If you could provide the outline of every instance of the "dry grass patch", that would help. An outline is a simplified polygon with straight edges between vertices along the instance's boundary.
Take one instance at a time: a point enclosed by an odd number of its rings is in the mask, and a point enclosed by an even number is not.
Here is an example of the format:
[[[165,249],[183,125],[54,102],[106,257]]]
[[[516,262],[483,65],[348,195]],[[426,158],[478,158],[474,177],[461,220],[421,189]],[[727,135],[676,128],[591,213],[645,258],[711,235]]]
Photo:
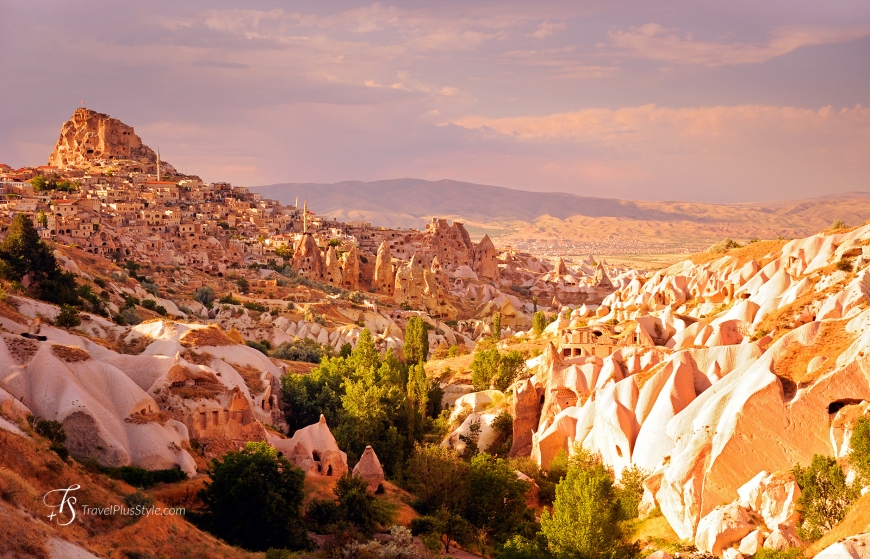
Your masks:
[[[199,386],[180,386],[178,387],[170,387],[168,392],[183,399],[188,399],[192,400],[205,399],[218,400],[218,396],[219,392]]]
[[[275,360],[281,365],[285,367],[288,373],[295,374],[309,374],[312,370],[318,366],[318,364],[305,362],[288,361],[280,360]]]
[[[190,350],[184,352],[181,356],[184,360],[192,364],[208,366],[215,358],[213,355],[207,352],[197,352]]]
[[[788,241],[786,240],[765,240],[748,244],[740,248],[733,249],[720,253],[715,253],[707,251],[692,255],[689,259],[696,265],[701,265],[715,261],[725,256],[731,256],[736,257],[738,268],[753,260],[757,260],[761,268],[777,257],[777,254]]]
[[[30,361],[39,349],[39,343],[29,339],[21,337],[3,336],[6,345],[9,352],[19,365],[23,365]]]
[[[169,420],[169,415],[162,411],[151,413],[133,413],[125,419],[125,422],[136,424],[158,423],[162,425]]]
[[[187,348],[191,348],[199,346],[223,346],[238,345],[233,341],[218,327],[214,326],[210,327],[190,330],[180,338],[181,345]]]
[[[58,358],[69,363],[83,362],[91,359],[90,353],[78,347],[55,344],[51,346],[52,353]]]
[[[673,530],[665,518],[661,513],[657,513],[643,520],[638,521],[632,525],[630,539],[641,544],[642,548],[649,548],[657,550],[661,549],[673,553],[684,551],[688,551],[688,546],[681,541],[679,537]]]
[[[146,335],[142,335],[132,339],[130,342],[125,342],[122,338],[118,342],[118,348],[120,353],[132,355],[138,355],[145,351],[148,346],[156,340],[150,336]]]
[[[9,300],[0,300],[0,317],[6,318],[21,324],[27,324],[28,319],[19,313],[17,309],[13,306]]]
[[[265,383],[261,378],[262,372],[252,366],[246,365],[235,365],[234,363],[233,367],[241,376],[249,390],[252,397],[260,396],[265,390]]]
[[[46,545],[46,530],[35,523],[9,505],[0,502],[0,549],[2,549],[2,557],[8,557],[18,559],[50,559],[50,555]]]

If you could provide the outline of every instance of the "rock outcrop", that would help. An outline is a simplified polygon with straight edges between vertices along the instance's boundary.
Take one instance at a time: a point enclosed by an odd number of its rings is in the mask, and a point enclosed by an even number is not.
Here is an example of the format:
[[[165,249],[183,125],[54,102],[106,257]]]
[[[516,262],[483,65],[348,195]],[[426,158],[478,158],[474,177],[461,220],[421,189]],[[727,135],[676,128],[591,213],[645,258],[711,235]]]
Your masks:
[[[324,276],[325,267],[322,255],[317,243],[313,236],[309,234],[303,234],[294,252],[292,260],[292,267],[301,274],[312,279],[322,280]]]
[[[491,240],[488,235],[484,235],[480,242],[474,248],[474,259],[472,268],[477,273],[480,278],[495,280],[499,278],[499,271],[496,250]]]
[[[369,444],[365,449],[359,461],[353,469],[353,475],[357,476],[363,479],[367,482],[369,491],[373,493],[376,492],[385,479],[384,472],[382,467],[373,448]]]
[[[298,466],[309,473],[322,475],[339,477],[348,471],[347,454],[340,450],[327,424],[325,417],[321,414],[319,422],[296,431],[291,439],[286,439],[270,436],[269,442]],[[317,466],[313,470],[311,467],[312,462]],[[305,453],[301,452],[304,447]]]
[[[383,241],[378,249],[372,281],[372,285],[376,293],[386,295],[393,295],[395,284],[395,272],[392,263],[392,258],[390,248],[387,241]]]
[[[334,247],[330,245],[326,254],[323,278],[325,282],[337,287],[342,285],[342,271],[340,263]]]
[[[343,256],[341,269],[342,275],[342,287],[347,290],[352,291],[356,291],[360,290],[361,264],[358,251],[356,246],[352,246],[350,250]]]
[[[144,144],[133,128],[108,115],[80,107],[62,127],[60,135],[47,164],[61,168],[72,166],[87,167],[92,161],[118,159],[135,160],[145,163],[156,163],[157,156],[153,150]],[[175,173],[174,169],[167,165],[164,170]]]

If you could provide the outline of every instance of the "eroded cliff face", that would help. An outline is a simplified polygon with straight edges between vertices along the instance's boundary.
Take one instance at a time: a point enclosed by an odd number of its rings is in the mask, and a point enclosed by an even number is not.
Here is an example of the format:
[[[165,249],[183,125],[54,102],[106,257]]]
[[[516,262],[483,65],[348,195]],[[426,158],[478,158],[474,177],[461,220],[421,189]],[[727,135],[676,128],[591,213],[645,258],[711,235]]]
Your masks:
[[[60,135],[47,164],[58,167],[85,166],[95,161],[117,159],[138,161],[152,164],[156,163],[156,153],[143,143],[132,127],[108,115],[85,108],[79,108],[62,127]],[[176,172],[169,165],[164,163],[163,170],[170,173]]]

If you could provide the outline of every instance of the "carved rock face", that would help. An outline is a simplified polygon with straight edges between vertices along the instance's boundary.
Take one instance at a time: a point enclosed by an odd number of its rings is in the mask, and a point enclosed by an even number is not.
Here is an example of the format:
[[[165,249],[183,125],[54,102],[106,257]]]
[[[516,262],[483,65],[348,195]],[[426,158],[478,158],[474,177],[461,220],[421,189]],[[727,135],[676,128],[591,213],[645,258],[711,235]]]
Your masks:
[[[120,159],[137,160],[152,163],[156,163],[156,153],[142,142],[141,138],[135,133],[133,128],[108,115],[84,108],[79,108],[63,126],[54,150],[49,159],[48,165],[60,167],[73,166],[82,166],[94,160]],[[163,168],[172,173],[176,173],[168,164]]]

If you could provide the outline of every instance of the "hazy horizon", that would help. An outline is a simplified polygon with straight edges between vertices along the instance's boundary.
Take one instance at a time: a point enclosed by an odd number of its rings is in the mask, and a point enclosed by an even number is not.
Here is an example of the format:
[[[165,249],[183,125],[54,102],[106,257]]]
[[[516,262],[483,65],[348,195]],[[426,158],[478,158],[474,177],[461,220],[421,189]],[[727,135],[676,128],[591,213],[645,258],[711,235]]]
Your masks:
[[[701,4],[685,1],[661,2],[654,6],[620,2],[348,2],[274,2],[258,1],[111,3],[70,4],[48,0],[0,5],[0,68],[10,79],[0,114],[0,162],[17,165],[45,165],[62,124],[80,104],[124,121],[179,170],[245,185],[385,180],[401,177],[454,180],[514,189],[632,200],[670,200],[728,203],[801,199],[870,188],[870,5],[858,1]]]

